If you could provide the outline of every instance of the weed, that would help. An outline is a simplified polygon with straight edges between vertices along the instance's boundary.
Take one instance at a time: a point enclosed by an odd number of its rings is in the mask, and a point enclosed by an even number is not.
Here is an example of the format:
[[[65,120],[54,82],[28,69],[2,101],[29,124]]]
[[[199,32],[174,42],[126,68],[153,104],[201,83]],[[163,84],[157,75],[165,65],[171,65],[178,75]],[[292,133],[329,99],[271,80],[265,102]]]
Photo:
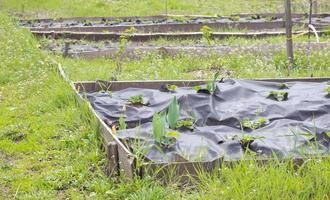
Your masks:
[[[271,91],[268,96],[270,98],[272,98],[278,101],[284,101],[288,99],[288,92],[282,91]]]
[[[203,39],[207,41],[208,45],[211,45],[212,39],[211,40],[212,33],[212,29],[209,27],[205,25],[201,28],[202,36],[203,34]]]
[[[240,16],[236,15],[229,17],[229,20],[234,21],[236,22],[240,20]]]
[[[327,88],[323,90],[328,94],[326,95],[330,96],[330,88]]]

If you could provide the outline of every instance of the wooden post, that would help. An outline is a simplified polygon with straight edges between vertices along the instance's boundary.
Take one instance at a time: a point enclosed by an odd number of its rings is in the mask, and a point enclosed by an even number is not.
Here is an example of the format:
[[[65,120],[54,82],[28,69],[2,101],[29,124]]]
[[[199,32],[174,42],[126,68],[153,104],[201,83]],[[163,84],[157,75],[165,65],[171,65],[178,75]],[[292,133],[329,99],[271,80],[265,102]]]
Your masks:
[[[63,57],[67,57],[69,54],[69,50],[70,42],[66,41],[65,42],[63,53]]]
[[[309,14],[308,31],[308,39],[307,56],[307,62],[308,68],[310,72],[310,76],[313,77],[313,68],[311,62],[311,45],[310,47],[311,43],[310,41],[311,37],[311,30],[310,25],[312,25],[312,21],[313,7],[313,0],[308,0],[310,1]]]
[[[288,73],[290,74],[291,69],[292,70],[294,62],[293,48],[292,33],[292,24],[291,7],[291,0],[286,0],[285,4],[285,8],[286,30],[286,38],[287,36],[286,43],[286,48],[288,63]]]

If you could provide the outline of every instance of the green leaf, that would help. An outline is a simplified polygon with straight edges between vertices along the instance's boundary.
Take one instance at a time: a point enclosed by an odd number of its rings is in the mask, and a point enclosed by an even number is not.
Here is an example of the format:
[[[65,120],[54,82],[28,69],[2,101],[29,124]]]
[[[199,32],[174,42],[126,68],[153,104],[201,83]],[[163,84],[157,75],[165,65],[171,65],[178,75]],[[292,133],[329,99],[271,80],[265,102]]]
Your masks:
[[[213,80],[208,82],[207,85],[206,89],[212,94],[215,92],[216,86],[216,82],[220,75],[220,73],[218,72],[214,74],[213,79]]]
[[[170,105],[169,106],[167,114],[167,119],[169,126],[171,129],[175,129],[176,127],[176,125],[180,115],[179,112],[179,107],[178,102],[175,96],[174,97]]]
[[[122,116],[120,116],[119,121],[119,130],[125,130],[127,127],[125,122],[125,118]]]
[[[153,118],[152,124],[153,130],[154,138],[157,143],[161,143],[162,141],[162,139],[165,134],[165,126],[166,122],[165,120],[165,116],[157,113],[154,113]]]
[[[180,133],[176,131],[171,131],[166,133],[166,137],[175,137],[176,138],[180,136]]]

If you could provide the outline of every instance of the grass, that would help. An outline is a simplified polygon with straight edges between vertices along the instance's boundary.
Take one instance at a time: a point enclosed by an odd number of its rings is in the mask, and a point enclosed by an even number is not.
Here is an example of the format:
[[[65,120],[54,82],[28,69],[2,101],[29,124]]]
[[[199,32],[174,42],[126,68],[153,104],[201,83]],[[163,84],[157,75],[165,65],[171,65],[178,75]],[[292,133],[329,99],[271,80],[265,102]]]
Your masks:
[[[167,57],[151,54],[139,60],[128,60],[122,61],[122,70],[119,76],[119,80],[146,80],[150,79],[154,80],[167,79],[210,79],[216,71],[220,71],[222,77],[247,78],[273,78],[288,77],[286,62],[286,57],[284,52],[279,52],[272,56],[259,55],[246,53],[244,54],[235,54],[225,55],[220,57],[216,55],[211,55],[208,57],[201,58],[197,56],[182,55],[174,58]],[[97,60],[88,61],[80,59],[61,59],[64,67],[67,73],[71,79],[76,81],[81,80],[95,80],[100,79],[105,80],[109,80],[115,69],[116,64],[112,59],[95,59]],[[316,77],[325,77],[330,75],[330,70],[329,51],[313,52],[311,59],[314,68],[313,75]],[[307,58],[304,52],[299,52],[295,56],[296,66],[290,76],[293,77],[306,77],[310,76],[310,72],[307,67]]]
[[[0,8],[5,11],[10,11],[20,16],[30,18],[64,17],[79,16],[124,16],[157,15],[166,13],[165,1],[145,0],[132,0],[118,1],[96,0],[36,0],[32,1],[28,0],[0,0]],[[229,15],[235,13],[264,13],[271,12],[284,13],[284,2],[277,0],[267,0],[266,2],[262,0],[231,0],[227,1],[213,0],[202,1],[198,0],[168,0],[168,14],[193,14],[216,15]],[[293,12],[308,12],[308,1],[304,0],[296,0],[293,4]],[[318,12],[324,12],[329,11],[330,5],[329,1],[325,0],[318,0]]]
[[[90,62],[82,60],[66,59],[50,55],[39,50],[37,40],[26,30],[19,29],[11,18],[2,13],[0,17],[0,180],[0,199],[167,199],[273,199],[330,199],[330,159],[310,160],[297,170],[289,162],[281,163],[271,163],[261,166],[253,162],[242,162],[231,167],[225,167],[211,174],[200,174],[201,181],[189,187],[182,187],[176,180],[165,185],[150,177],[129,181],[122,177],[110,179],[103,173],[105,165],[105,156],[99,148],[98,134],[94,118],[87,111],[86,105],[78,102],[73,91],[59,76],[56,71],[56,62],[60,62],[73,80],[83,80],[108,79],[115,68],[115,64],[112,60],[100,59]],[[271,58],[247,55],[241,55],[234,57],[213,57],[207,60],[184,56],[173,59],[151,55],[139,61],[123,61],[123,71],[119,76],[120,80],[137,79],[178,79],[195,78],[190,71],[205,69],[211,71],[218,68],[232,73],[236,77],[286,77],[284,53],[280,53]],[[71,1],[67,5],[73,10],[63,9],[57,5],[61,1],[1,1],[1,6],[20,12],[20,2],[26,2],[25,14],[41,11],[48,16],[50,12],[57,16],[85,15],[88,10]],[[316,76],[329,76],[329,52],[321,52],[311,56]],[[297,67],[292,76],[307,76],[306,63],[306,55],[297,55]],[[90,8],[90,15],[105,14],[102,8],[96,9],[95,5]],[[146,13],[146,8],[137,7],[131,14]],[[182,9],[190,10],[186,1],[181,1]],[[91,4],[85,1],[86,8]],[[122,11],[120,6],[116,14]]]

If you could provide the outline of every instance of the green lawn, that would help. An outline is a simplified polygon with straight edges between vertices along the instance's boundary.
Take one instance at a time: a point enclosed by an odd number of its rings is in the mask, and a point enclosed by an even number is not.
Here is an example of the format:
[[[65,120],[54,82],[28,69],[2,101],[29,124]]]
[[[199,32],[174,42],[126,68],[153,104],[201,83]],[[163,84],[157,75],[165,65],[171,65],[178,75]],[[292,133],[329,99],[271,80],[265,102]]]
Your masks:
[[[10,11],[28,18],[35,17],[43,18],[50,17],[86,16],[126,16],[153,15],[166,14],[166,0],[50,0],[0,0],[0,7],[7,11]],[[284,1],[278,0],[229,0],[225,1],[215,0],[167,0],[167,8],[169,14],[193,14],[216,15],[227,15],[235,13],[251,13],[284,12]],[[307,0],[295,0],[293,3],[293,11],[307,13],[309,4]],[[329,12],[330,8],[330,2],[327,0],[317,0],[319,1],[317,12]]]
[[[124,178],[109,179],[104,173],[105,156],[99,148],[95,120],[87,111],[86,105],[77,102],[74,92],[70,88],[59,76],[56,71],[56,65],[59,61],[73,80],[94,80],[98,78],[109,79],[114,68],[114,61],[101,59],[90,62],[82,60],[64,59],[39,50],[37,40],[27,31],[17,27],[17,21],[4,14],[0,14],[0,157],[0,199],[156,199],[330,199],[330,159],[310,160],[297,170],[289,163],[270,163],[264,167],[254,163],[244,162],[231,168],[225,167],[209,175],[201,174],[201,182],[185,188],[175,181],[165,185],[149,177],[129,181]],[[232,77],[286,77],[284,54],[279,54],[272,58],[266,58],[253,55],[243,55],[235,57],[204,59],[185,57],[174,59],[152,56],[133,62],[126,61],[122,63],[123,73],[118,77],[122,80],[133,79],[177,79],[194,78],[189,71],[193,70],[217,68],[233,72]],[[96,1],[85,1],[79,4],[74,4],[77,0],[67,3],[73,9],[61,11],[60,1],[0,1],[0,5],[21,12],[20,2],[25,2],[24,13],[39,11],[51,15],[61,16],[77,15],[106,15],[107,11],[94,5],[88,12],[87,6]],[[329,50],[312,56],[315,76],[330,76]],[[147,5],[160,4],[159,1],[144,0],[140,7],[124,12],[118,7],[112,7],[113,13],[129,15],[139,14],[144,15],[149,10]],[[297,67],[292,76],[308,76],[305,55],[297,55]],[[190,10],[189,6],[176,9]],[[188,1],[176,1],[186,5]],[[118,2],[138,2],[127,0]],[[213,0],[204,2],[221,2]]]

